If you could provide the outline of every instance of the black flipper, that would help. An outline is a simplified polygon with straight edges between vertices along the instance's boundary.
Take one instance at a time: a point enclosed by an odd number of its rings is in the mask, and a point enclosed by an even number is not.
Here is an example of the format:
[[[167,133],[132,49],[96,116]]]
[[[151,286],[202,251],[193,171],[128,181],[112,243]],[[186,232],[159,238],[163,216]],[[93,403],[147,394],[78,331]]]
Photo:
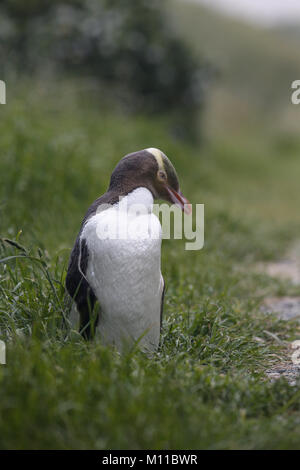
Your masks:
[[[163,278],[163,287],[161,299],[161,303],[160,318],[160,329],[162,329],[163,310],[164,304],[165,288],[165,282]]]
[[[92,337],[93,329],[91,326],[92,320],[91,315],[97,299],[91,287],[85,277],[87,269],[89,253],[86,241],[81,238],[82,229],[89,218],[96,214],[100,205],[109,203],[112,204],[118,201],[119,195],[108,192],[93,202],[87,211],[82,222],[80,230],[71,253],[68,268],[66,279],[66,289],[76,303],[80,318],[80,329],[84,338],[89,339]],[[94,325],[96,328],[98,321],[98,313],[94,321]]]
[[[71,253],[68,268],[66,279],[66,287],[68,292],[75,302],[80,316],[80,330],[85,339],[91,339],[93,331],[91,323],[92,321],[92,315],[95,303],[97,299],[91,287],[85,277],[88,261],[89,254],[87,245],[85,239],[80,239],[80,233],[77,238]],[[98,314],[95,321],[95,326],[97,325],[98,319]]]

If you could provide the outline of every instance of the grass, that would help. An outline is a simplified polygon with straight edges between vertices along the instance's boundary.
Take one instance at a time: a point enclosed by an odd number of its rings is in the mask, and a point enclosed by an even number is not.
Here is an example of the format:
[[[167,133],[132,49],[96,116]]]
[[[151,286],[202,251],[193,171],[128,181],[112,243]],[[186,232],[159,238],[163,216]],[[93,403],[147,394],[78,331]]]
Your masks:
[[[217,138],[201,146],[177,141],[170,132],[170,124],[165,117],[123,116],[111,110],[84,91],[78,92],[72,83],[56,83],[44,88],[37,83],[32,92],[20,87],[6,106],[1,108],[0,135],[0,216],[0,332],[7,345],[7,366],[0,366],[0,448],[21,449],[108,449],[168,448],[232,449],[299,448],[300,404],[298,388],[281,379],[275,383],[267,381],[264,371],[287,356],[286,350],[267,333],[272,332],[284,342],[298,338],[295,325],[261,313],[259,307],[262,296],[283,290],[283,284],[251,270],[253,262],[275,258],[284,252],[299,230],[298,216],[299,198],[298,184],[300,143],[296,138],[293,147],[270,138],[260,139]],[[106,189],[111,170],[125,153],[152,146],[161,147],[177,167],[183,192],[191,201],[205,203],[205,248],[198,252],[185,252],[183,242],[175,240],[164,241],[162,266],[167,288],[161,349],[151,359],[135,349],[122,356],[96,342],[86,343],[62,321],[68,310],[64,292],[64,281],[69,254],[83,215],[89,204]]]

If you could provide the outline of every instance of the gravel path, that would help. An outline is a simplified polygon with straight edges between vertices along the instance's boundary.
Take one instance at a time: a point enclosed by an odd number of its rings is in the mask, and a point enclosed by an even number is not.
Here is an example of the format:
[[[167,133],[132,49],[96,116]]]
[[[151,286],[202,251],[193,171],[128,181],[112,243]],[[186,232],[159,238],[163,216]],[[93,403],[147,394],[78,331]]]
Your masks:
[[[292,284],[300,287],[300,243],[296,243],[287,254],[285,258],[276,262],[261,264],[259,266],[259,271],[264,272],[273,277],[277,277],[281,279],[289,280]],[[261,308],[263,312],[276,314],[280,319],[288,321],[291,320],[298,320],[300,324],[300,296],[284,296],[280,297],[269,297],[265,299]],[[286,378],[291,385],[296,385],[297,380],[300,376],[300,340],[287,345],[291,362],[284,362],[273,367],[266,372],[267,376],[272,380],[276,380],[282,376]]]

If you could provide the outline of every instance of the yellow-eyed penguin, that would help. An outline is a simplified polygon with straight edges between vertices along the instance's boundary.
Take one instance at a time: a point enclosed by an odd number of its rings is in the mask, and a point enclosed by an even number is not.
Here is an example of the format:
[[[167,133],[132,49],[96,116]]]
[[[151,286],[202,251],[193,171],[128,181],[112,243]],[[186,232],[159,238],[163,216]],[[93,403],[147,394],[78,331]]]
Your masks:
[[[164,281],[161,274],[161,227],[158,217],[152,213],[154,199],[162,199],[178,205],[189,213],[190,208],[189,204],[180,191],[178,179],[175,169],[164,153],[154,147],[126,155],[118,164],[112,173],[108,191],[95,201],[88,210],[84,218],[70,257],[66,281],[66,287],[70,295],[74,300],[80,317],[79,326],[82,335],[88,340],[94,333],[91,320],[93,309],[97,300],[100,307],[93,325],[105,344],[114,344],[118,350],[122,350],[124,343],[138,343],[143,350],[150,351],[156,350],[159,344],[164,294]]]

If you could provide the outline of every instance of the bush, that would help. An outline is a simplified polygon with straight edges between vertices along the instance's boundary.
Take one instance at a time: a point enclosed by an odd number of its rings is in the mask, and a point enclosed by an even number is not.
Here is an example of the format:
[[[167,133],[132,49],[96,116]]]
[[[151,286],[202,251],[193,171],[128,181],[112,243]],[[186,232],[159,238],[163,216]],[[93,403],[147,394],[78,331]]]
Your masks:
[[[131,0],[59,0],[40,2],[36,0],[31,0],[25,3],[20,0],[4,0],[0,12],[0,38],[2,45],[0,49],[1,64],[8,58],[17,68],[30,73],[41,70],[55,69],[71,72],[77,75],[91,76],[117,90],[119,95],[134,109],[150,112],[166,111],[170,113],[179,110],[190,117],[203,106],[203,82],[205,67],[196,62],[187,46],[175,36],[168,26],[161,1]]]

